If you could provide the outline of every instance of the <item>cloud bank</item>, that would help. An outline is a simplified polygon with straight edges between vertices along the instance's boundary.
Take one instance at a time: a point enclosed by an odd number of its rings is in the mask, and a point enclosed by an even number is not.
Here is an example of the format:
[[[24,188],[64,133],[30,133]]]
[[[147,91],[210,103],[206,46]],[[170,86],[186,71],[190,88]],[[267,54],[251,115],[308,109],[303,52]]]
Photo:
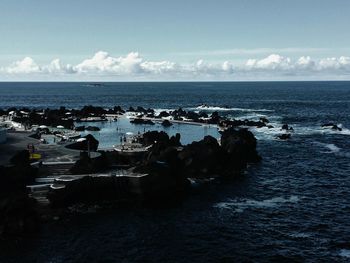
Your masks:
[[[308,56],[302,56],[296,59],[293,59],[276,54],[272,54],[264,58],[258,59],[255,58],[249,59],[243,64],[234,64],[234,61],[226,61],[214,63],[207,62],[201,59],[192,63],[178,63],[166,60],[162,61],[152,61],[144,59],[138,52],[132,52],[124,56],[115,57],[103,51],[99,51],[89,58],[83,60],[76,65],[64,64],[59,59],[55,59],[50,63],[46,65],[40,65],[34,61],[31,57],[26,57],[7,66],[0,68],[0,75],[1,79],[18,80],[43,79],[60,80],[88,80],[92,79],[101,80],[214,80],[239,80],[282,79],[350,79],[350,57],[345,56],[324,58],[315,60]]]

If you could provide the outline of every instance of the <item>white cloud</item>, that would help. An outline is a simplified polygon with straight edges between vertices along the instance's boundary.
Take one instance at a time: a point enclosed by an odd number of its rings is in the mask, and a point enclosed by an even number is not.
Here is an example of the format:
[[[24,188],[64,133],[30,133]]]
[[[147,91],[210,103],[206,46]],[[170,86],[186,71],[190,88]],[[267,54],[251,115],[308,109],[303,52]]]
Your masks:
[[[309,75],[326,74],[335,76],[346,75],[350,75],[350,57],[342,56],[338,58],[334,57],[330,58],[325,58],[317,60],[313,60],[310,56],[303,56],[294,61],[290,58],[275,54],[272,54],[267,57],[260,60],[255,59],[251,59],[247,60],[244,68],[241,69],[252,72],[255,71],[263,71],[269,73],[292,75],[303,75],[301,76]]]
[[[316,64],[315,61],[312,60],[310,56],[303,56],[301,57],[297,60],[296,65],[298,68],[306,70],[309,69],[311,70],[315,69]]]
[[[324,58],[315,60],[308,56],[302,56],[296,59],[292,59],[278,54],[272,54],[262,58],[253,58],[249,59],[243,64],[235,64],[231,61],[226,61],[213,63],[205,61],[201,59],[193,63],[177,63],[165,60],[159,61],[152,61],[144,59],[138,52],[132,52],[124,56],[115,57],[103,51],[98,51],[91,57],[83,60],[75,65],[65,64],[58,59],[54,59],[48,65],[39,65],[31,57],[26,57],[22,60],[17,61],[4,68],[0,68],[0,76],[7,76],[14,79],[23,75],[46,79],[54,78],[56,75],[60,80],[69,79],[84,80],[92,77],[96,78],[113,80],[126,79],[156,79],[160,80],[169,79],[177,80],[186,79],[204,79],[225,80],[266,78],[282,78],[286,76],[301,77],[312,77],[349,78],[350,74],[350,57],[343,56],[339,57]]]
[[[143,58],[136,52],[132,52],[128,54],[124,57],[111,57],[108,53],[103,51],[99,51],[91,58],[83,61],[73,68],[79,73],[100,73],[107,74],[126,75],[130,74],[131,75],[145,73],[151,73],[160,74],[174,70],[176,64],[168,61],[153,62],[155,61],[143,61]]]
[[[350,67],[350,57],[340,56],[342,57],[336,58],[336,57],[321,59],[319,63],[320,70],[321,69],[334,69],[332,70],[340,69],[344,70],[348,69],[349,71]]]
[[[69,64],[65,65],[61,63],[60,59],[53,59],[50,64],[42,67],[42,73],[57,74],[63,74],[68,73],[66,74],[71,74],[75,73],[75,71],[73,67]]]
[[[176,63],[168,61],[153,62],[151,61],[146,61],[140,64],[143,71],[148,73],[161,74],[175,72],[180,69],[177,65]]]
[[[222,65],[222,70],[225,72],[229,73],[233,73],[234,69],[234,67],[232,63],[228,61],[225,61]]]
[[[36,73],[41,71],[40,67],[35,63],[33,59],[29,57],[25,57],[23,60],[17,61],[15,62],[5,69],[6,72],[12,74],[23,74]]]
[[[272,54],[267,57],[260,60],[253,59],[249,59],[246,64],[246,66],[250,69],[263,69],[274,70],[278,69],[283,70],[289,69],[291,66],[291,62],[290,58],[281,56],[277,54]]]

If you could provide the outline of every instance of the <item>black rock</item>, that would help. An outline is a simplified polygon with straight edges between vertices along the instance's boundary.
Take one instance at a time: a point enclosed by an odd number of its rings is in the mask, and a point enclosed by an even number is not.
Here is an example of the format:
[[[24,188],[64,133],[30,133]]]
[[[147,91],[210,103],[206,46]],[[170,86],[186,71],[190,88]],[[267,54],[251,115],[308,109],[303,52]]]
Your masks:
[[[325,123],[327,124],[322,124],[321,127],[324,128],[331,128],[333,130],[338,131],[342,131],[342,128],[333,123]]]
[[[239,163],[244,166],[248,162],[257,162],[261,160],[261,158],[258,154],[256,150],[257,142],[252,132],[251,132],[246,129],[241,129],[237,130],[233,128],[229,128],[222,133],[221,138],[221,145],[229,155]]]
[[[138,125],[152,125],[156,124],[152,121],[148,119],[138,118],[134,118],[136,119],[130,120],[130,123]]]
[[[68,148],[83,151],[89,151],[87,150],[93,151],[97,151],[99,143],[100,142],[96,139],[95,139],[93,135],[89,134],[81,138],[86,138],[87,139],[79,142],[77,142],[73,143],[66,146]]]
[[[284,130],[288,130],[289,128],[288,124],[283,124],[281,129]]]
[[[265,117],[260,117],[260,121],[264,122],[265,123],[269,123],[269,120]]]
[[[113,109],[114,113],[117,114],[122,114],[126,112],[119,106],[115,106]]]
[[[76,126],[75,129],[75,131],[84,131],[85,130],[85,126]]]
[[[169,127],[173,125],[169,120],[164,120],[161,125],[165,127]]]
[[[100,128],[96,126],[87,126],[85,129],[85,130],[90,131],[100,131]]]
[[[276,137],[282,140],[286,140],[291,138],[291,134],[282,134],[280,135],[279,135]]]
[[[171,115],[169,113],[165,111],[161,111],[157,117],[159,118],[168,117]]]
[[[337,125],[333,125],[332,128],[332,130],[341,131],[342,131],[342,128],[338,127]]]
[[[219,146],[218,141],[214,138],[210,136],[206,136],[203,140],[186,145],[182,151],[178,155],[180,159],[184,164],[184,171],[187,177],[196,178],[204,178],[213,177],[217,176],[222,173],[224,167],[225,153],[223,149]]]
[[[283,124],[281,130],[292,131],[294,130],[293,127],[292,127],[287,124]]]
[[[140,112],[146,114],[147,112],[148,111],[144,108],[140,106],[138,106],[136,110],[136,112]]]
[[[167,143],[169,142],[169,138],[168,134],[162,131],[158,132],[159,131],[149,131],[145,133],[144,133],[142,137],[141,142],[144,146],[148,146],[153,144],[156,142],[163,142]]]

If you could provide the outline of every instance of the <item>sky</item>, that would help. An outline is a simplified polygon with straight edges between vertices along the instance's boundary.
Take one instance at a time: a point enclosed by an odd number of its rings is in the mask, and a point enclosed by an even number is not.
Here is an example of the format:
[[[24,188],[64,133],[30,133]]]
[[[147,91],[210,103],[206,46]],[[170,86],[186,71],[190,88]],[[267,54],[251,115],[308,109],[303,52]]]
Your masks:
[[[350,1],[346,0],[216,0],[171,0],[124,0],[59,0],[0,0],[0,81],[50,80],[54,81],[85,80],[103,81],[186,80],[350,80]]]

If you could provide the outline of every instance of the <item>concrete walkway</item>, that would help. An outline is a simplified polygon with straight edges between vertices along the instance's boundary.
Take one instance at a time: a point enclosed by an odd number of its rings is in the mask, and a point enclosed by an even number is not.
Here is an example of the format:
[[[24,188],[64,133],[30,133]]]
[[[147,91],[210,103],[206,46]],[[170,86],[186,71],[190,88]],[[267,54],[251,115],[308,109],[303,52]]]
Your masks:
[[[11,157],[17,152],[21,150],[26,150],[28,144],[33,144],[35,148],[35,152],[42,154],[42,161],[51,162],[74,162],[79,159],[80,151],[70,149],[66,148],[64,144],[42,144],[40,141],[30,137],[31,133],[29,132],[8,131],[7,135],[7,139],[6,143],[0,145],[0,165],[4,165],[8,164]],[[98,156],[100,153],[92,153],[93,157]]]

